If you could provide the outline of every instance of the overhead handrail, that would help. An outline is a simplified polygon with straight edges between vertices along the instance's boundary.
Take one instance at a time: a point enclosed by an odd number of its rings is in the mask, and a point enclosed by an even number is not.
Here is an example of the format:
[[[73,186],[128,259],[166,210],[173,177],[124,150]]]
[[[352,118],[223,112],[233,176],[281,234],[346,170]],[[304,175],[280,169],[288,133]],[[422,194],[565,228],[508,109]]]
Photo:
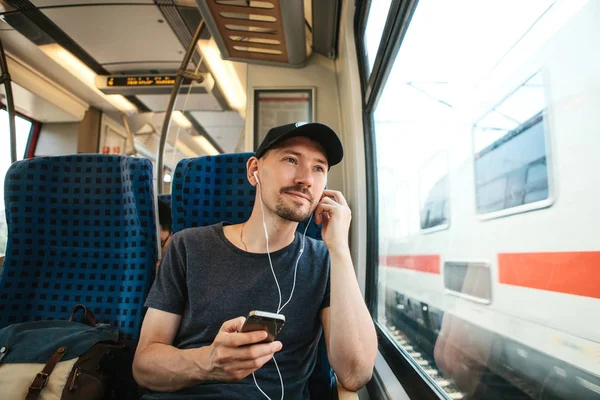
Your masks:
[[[188,71],[187,67],[192,57],[196,46],[204,27],[204,20],[202,20],[199,25],[189,45],[176,76],[175,82],[172,89],[167,108],[166,109],[164,122],[162,126],[161,136],[156,161],[156,172],[154,175],[157,182],[154,187],[158,189],[158,194],[163,194],[163,189],[162,185],[163,177],[163,159],[164,155],[163,155],[167,137],[171,123],[171,119],[178,93],[185,77],[192,77],[196,76],[195,71]]]
[[[197,79],[197,74],[193,71],[188,71],[187,68],[204,27],[204,20],[202,20],[198,26],[196,31],[188,47],[176,76],[175,82],[173,86],[165,113],[164,121],[161,132],[159,146],[157,152],[154,175],[154,200],[155,218],[157,222],[156,226],[156,230],[158,253],[158,260],[162,260],[162,249],[160,243],[160,223],[158,207],[158,195],[163,193],[163,177],[164,151],[169,130],[171,123],[171,117],[175,106],[176,100],[184,78],[188,78]]]

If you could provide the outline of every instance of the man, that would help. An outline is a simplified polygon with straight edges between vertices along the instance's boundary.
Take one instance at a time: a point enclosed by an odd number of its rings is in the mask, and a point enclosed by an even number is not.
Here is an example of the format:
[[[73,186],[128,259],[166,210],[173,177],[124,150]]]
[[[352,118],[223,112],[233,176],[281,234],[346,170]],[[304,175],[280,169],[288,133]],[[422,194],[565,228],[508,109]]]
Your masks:
[[[370,380],[377,350],[375,329],[358,287],[348,245],[348,236],[351,213],[342,193],[325,189],[329,167],[340,162],[343,156],[342,145],[334,131],[324,125],[295,123],[271,129],[257,151],[247,162],[247,178],[257,189],[253,211],[248,221],[237,225],[222,223],[209,227],[188,229],[175,234],[158,271],[158,276],[146,302],[148,308],[134,362],[134,376],[139,384],[157,392],[173,392],[167,398],[225,398],[230,399],[263,398],[262,390],[272,399],[281,398],[280,370],[286,399],[308,399],[307,381],[315,362],[317,344],[322,330],[325,336],[329,359],[340,383],[349,390],[358,390]],[[267,336],[265,331],[239,332],[250,310],[276,312],[285,304],[281,312],[287,320],[275,342],[261,343]],[[322,242],[296,234],[297,223],[308,219],[313,213],[316,224],[322,224]],[[147,398],[165,398],[155,393]]]
[[[160,233],[161,247],[161,259],[164,255],[167,247],[170,242],[172,236],[172,232],[171,209],[169,203],[160,199],[158,200],[159,218]]]

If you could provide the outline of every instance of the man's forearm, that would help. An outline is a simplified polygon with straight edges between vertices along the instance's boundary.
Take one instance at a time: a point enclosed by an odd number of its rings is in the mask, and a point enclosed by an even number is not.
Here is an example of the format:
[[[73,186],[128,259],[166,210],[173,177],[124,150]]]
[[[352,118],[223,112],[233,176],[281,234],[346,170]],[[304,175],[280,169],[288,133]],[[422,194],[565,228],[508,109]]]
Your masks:
[[[133,372],[136,382],[142,386],[155,391],[174,391],[183,389],[194,385],[209,379],[206,364],[209,348],[205,347],[193,349],[181,350],[169,345],[157,343],[148,346],[136,355],[133,367]]]
[[[365,384],[370,379],[377,352],[377,340],[373,322],[361,294],[355,274],[349,250],[344,249],[330,251],[331,265],[330,312],[330,358],[332,366],[345,387],[352,390],[356,390]]]

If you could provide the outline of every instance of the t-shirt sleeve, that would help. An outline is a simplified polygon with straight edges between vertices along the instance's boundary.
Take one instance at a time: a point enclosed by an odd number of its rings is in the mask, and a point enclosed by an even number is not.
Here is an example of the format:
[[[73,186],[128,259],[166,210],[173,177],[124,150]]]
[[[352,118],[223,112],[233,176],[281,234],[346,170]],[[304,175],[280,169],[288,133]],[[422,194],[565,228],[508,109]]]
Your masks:
[[[325,291],[323,299],[320,308],[321,310],[330,306],[330,260],[329,253],[327,253],[327,256],[325,260],[324,265],[326,268],[327,279]]]
[[[187,299],[186,269],[184,261],[185,257],[185,249],[184,242],[180,235],[174,235],[172,241],[169,245],[158,269],[155,280],[146,299],[145,306],[180,315],[183,315]]]

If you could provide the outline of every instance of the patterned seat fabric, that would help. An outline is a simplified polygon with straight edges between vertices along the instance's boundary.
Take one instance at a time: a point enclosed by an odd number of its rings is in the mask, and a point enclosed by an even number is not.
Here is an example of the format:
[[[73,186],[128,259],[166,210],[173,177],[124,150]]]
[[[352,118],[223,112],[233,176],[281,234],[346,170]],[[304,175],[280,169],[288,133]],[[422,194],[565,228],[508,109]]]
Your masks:
[[[151,163],[145,159],[121,156],[97,155],[74,155],[31,159],[15,162],[8,171],[5,182],[5,199],[8,230],[8,241],[3,275],[0,279],[0,328],[15,323],[38,320],[67,319],[74,304],[83,303],[95,313],[98,321],[119,327],[129,342],[137,342],[143,318],[143,303],[154,277],[154,267],[157,257]]]
[[[254,202],[256,190],[248,181],[246,177],[246,162],[255,153],[236,153],[185,159],[180,161],[176,168],[172,185],[172,203],[173,233],[189,227],[206,226],[225,221],[236,224],[246,221],[250,216]],[[320,227],[315,224],[313,219],[306,234],[310,237],[321,239]],[[297,230],[303,232],[306,227],[306,223],[300,223]]]
[[[248,181],[246,177],[246,162],[255,153],[236,153],[185,159],[180,161],[176,168],[172,185],[172,211],[173,233],[186,228],[211,225],[223,221],[234,223],[240,223],[246,221],[249,217],[253,208],[256,190]],[[321,399],[334,398],[335,379],[328,360],[324,337],[319,342],[317,361],[315,368],[309,380],[309,389],[311,398]],[[313,219],[306,233],[310,237],[321,239],[321,231],[319,226],[315,224]],[[303,232],[306,227],[305,223],[300,223],[297,230]]]

